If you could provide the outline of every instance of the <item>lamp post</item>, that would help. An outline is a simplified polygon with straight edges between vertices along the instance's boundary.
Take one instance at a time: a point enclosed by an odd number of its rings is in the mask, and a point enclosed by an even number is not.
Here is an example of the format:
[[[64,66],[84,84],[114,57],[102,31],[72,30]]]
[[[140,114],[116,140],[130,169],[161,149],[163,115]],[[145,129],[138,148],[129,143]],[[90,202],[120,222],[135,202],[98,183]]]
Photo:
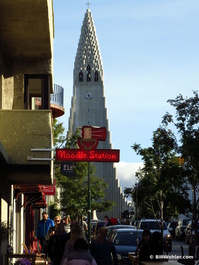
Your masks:
[[[91,196],[90,181],[90,162],[88,162],[88,241],[90,245],[91,242]]]

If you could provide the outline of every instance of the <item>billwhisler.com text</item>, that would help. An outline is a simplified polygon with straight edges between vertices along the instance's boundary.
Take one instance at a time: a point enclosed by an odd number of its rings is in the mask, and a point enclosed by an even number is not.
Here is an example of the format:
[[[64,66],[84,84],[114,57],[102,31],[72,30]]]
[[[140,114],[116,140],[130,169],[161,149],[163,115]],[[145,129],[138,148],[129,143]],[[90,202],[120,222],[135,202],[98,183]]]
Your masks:
[[[161,259],[173,260],[184,259],[192,259],[195,257],[191,256],[188,256],[184,255],[186,256],[174,255],[150,255],[150,259],[154,259],[158,260]]]

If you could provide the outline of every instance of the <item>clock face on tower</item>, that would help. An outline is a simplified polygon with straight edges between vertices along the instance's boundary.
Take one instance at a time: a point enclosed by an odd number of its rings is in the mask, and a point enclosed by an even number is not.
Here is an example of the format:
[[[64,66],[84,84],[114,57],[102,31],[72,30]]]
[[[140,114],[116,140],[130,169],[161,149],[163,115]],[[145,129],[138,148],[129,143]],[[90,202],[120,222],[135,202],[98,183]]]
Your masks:
[[[87,100],[91,100],[92,98],[92,93],[89,91],[87,91],[85,95],[85,97]]]

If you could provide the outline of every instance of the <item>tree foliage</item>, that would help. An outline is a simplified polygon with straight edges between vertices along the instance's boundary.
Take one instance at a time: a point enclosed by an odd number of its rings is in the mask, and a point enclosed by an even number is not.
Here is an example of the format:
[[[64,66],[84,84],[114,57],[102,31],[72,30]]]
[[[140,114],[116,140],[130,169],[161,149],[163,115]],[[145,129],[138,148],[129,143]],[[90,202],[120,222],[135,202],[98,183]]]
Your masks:
[[[197,239],[197,226],[198,218],[199,210],[198,212],[199,196],[196,194],[198,193],[199,175],[199,162],[198,164],[199,158],[199,96],[197,91],[193,91],[193,97],[188,98],[184,98],[181,94],[174,99],[168,101],[175,109],[176,112],[175,117],[167,112],[163,118],[163,122],[166,126],[171,123],[174,124],[178,132],[180,139],[180,151],[183,162],[182,166],[192,188],[193,195],[192,210],[192,220],[195,225],[195,236]]]
[[[73,217],[79,216],[82,214],[87,214],[88,208],[88,162],[76,162],[74,169],[74,176],[63,176],[60,172],[60,163],[55,163],[55,173],[57,184],[61,189],[60,197],[61,205],[61,210],[68,213]],[[105,200],[105,192],[107,185],[102,178],[95,176],[95,169],[93,165],[94,164],[90,164],[90,179],[91,201],[91,210],[95,210],[99,212],[108,211],[113,207],[114,203],[110,201]],[[72,136],[68,138],[60,137],[60,133],[64,132],[63,124],[58,124],[56,121],[54,131],[56,131],[56,145],[61,144],[65,148],[69,148],[74,149],[78,148],[77,143],[77,138],[80,134],[78,128]]]
[[[197,225],[198,207],[199,202],[198,198],[199,168],[199,96],[197,91],[193,91],[193,96],[189,98],[185,98],[180,94],[174,99],[169,99],[168,101],[175,109],[175,116],[167,112],[163,117],[162,126],[154,132],[152,142],[152,147],[145,148],[141,148],[139,144],[134,144],[132,147],[137,154],[142,156],[144,167],[138,170],[136,174],[138,181],[137,187],[129,188],[125,190],[127,196],[130,192],[135,197],[135,190],[138,189],[138,194],[139,206],[141,206],[144,214],[149,214],[151,211],[151,207],[146,207],[151,205],[158,211],[158,204],[160,189],[163,193],[164,209],[164,215],[169,216],[175,215],[179,213],[184,213],[191,208],[187,192],[191,186],[193,193],[193,203],[192,205],[193,221]],[[169,129],[170,124],[177,129],[177,136],[174,135]],[[178,142],[176,139],[178,136]]]
[[[142,217],[153,216],[160,217],[160,205],[162,200],[164,204],[163,213],[165,219],[167,219],[171,216],[176,216],[179,212],[182,213],[186,211],[190,207],[189,203],[187,190],[188,190],[186,178],[182,173],[179,161],[177,157],[178,148],[176,138],[172,132],[164,127],[160,127],[153,133],[152,146],[147,148],[143,148],[138,144],[135,143],[132,147],[137,154],[141,156],[144,164],[143,168],[139,169],[136,176],[139,182],[137,186],[132,189],[132,194],[135,200],[136,187],[138,190],[138,200],[139,206],[142,210]]]
[[[53,128],[54,146],[57,147],[63,146],[64,142],[65,144],[66,139],[67,138],[63,135],[65,130],[63,126],[63,123],[59,123],[57,119],[54,119],[53,124]]]
[[[199,99],[198,92],[193,91],[194,97],[185,98],[181,95],[177,96],[175,99],[167,101],[176,109],[176,113],[175,117],[168,113],[167,112],[163,118],[163,123],[166,125],[173,123],[177,129],[180,137],[180,142],[181,144],[179,149],[181,154],[181,156],[184,160],[183,166],[186,173],[192,179],[194,175],[198,181],[199,179],[199,165],[198,161],[199,157]]]

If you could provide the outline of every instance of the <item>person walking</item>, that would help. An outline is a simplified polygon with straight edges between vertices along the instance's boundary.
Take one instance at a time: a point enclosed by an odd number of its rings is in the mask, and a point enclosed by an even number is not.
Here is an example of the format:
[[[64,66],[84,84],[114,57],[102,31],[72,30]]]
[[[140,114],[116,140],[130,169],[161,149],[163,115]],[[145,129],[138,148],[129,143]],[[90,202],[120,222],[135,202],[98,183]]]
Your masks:
[[[103,227],[100,227],[97,234],[97,238],[94,240],[92,240],[90,248],[91,255],[93,256],[96,261],[98,265],[110,265],[115,264],[113,265],[118,265],[118,260],[114,244],[109,240],[107,238],[107,232],[108,232],[107,228]],[[113,258],[114,263],[112,263],[112,256]]]
[[[46,243],[50,238],[51,236],[55,234],[55,231],[58,224],[61,223],[61,217],[62,216],[58,215],[54,217],[54,226],[51,226],[48,231],[45,237]]]
[[[136,251],[136,255],[140,256],[139,257],[139,263],[140,265],[142,261],[149,261],[151,260],[152,250],[152,245],[151,234],[150,230],[145,229],[142,233],[142,239],[139,243],[138,249]]]
[[[75,241],[79,238],[82,238],[86,240],[86,237],[83,229],[80,225],[78,221],[72,221],[71,224],[71,229],[70,233],[67,234],[68,235],[70,234],[70,238],[66,243],[65,247],[64,252],[61,263],[59,264],[63,265],[64,261],[68,256],[68,255],[74,251],[74,245]]]
[[[68,215],[64,216],[64,217],[62,221],[63,222],[66,233],[69,233],[70,231],[70,224],[71,222],[70,217],[71,216]]]
[[[49,242],[48,240],[47,255],[49,259],[50,257],[51,264],[54,265],[60,265],[64,251],[66,242],[67,242],[68,238],[67,234],[64,228],[64,224],[59,222],[55,227],[55,231],[53,231],[53,233],[50,237]]]
[[[106,215],[104,216],[105,224],[104,222],[104,227],[111,225],[111,222],[108,216]]]
[[[96,261],[90,253],[89,250],[89,246],[87,242],[84,238],[77,238],[73,246],[74,250],[74,251],[69,254],[65,259],[63,263],[63,265],[75,265],[79,264],[90,265],[97,265]]]
[[[47,234],[49,229],[54,226],[54,221],[48,217],[47,213],[45,212],[43,212],[42,215],[42,220],[39,221],[37,228],[37,238],[40,242],[42,250],[42,252],[45,247],[46,243],[45,235],[46,236]]]

